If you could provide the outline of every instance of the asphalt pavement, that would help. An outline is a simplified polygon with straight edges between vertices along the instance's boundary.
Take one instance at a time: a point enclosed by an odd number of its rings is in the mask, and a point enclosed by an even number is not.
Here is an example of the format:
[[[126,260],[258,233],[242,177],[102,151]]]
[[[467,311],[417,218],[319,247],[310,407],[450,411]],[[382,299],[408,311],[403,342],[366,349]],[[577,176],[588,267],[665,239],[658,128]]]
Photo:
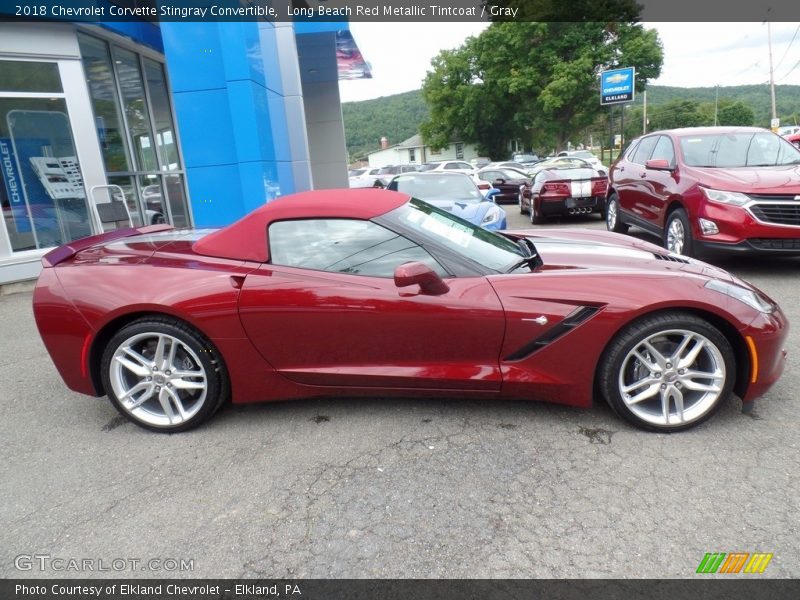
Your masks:
[[[227,407],[200,429],[176,435],[152,434],[121,419],[108,401],[72,393],[63,385],[36,332],[28,292],[0,297],[0,577],[283,577],[482,578],[692,577],[706,552],[767,552],[775,555],[763,574],[736,577],[800,577],[800,473],[798,329],[791,330],[787,369],[781,381],[746,415],[735,398],[710,421],[690,431],[672,435],[641,432],[620,421],[602,402],[589,411],[528,402],[359,399],[292,401],[245,407]],[[737,260],[722,265],[759,286],[781,303],[791,322],[798,323],[799,259],[781,260]],[[596,216],[559,224],[603,229]],[[91,570],[69,570],[69,558],[93,560]],[[514,206],[507,206],[511,229],[526,224]]]

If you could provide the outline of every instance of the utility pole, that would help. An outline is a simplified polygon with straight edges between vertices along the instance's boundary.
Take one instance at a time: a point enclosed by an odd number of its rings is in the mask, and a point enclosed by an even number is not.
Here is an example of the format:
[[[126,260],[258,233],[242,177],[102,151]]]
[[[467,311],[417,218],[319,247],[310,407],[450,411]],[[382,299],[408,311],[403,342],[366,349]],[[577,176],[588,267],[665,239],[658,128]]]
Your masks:
[[[647,133],[647,93],[646,88],[643,93],[643,112],[642,133],[643,135]]]
[[[714,117],[714,126],[718,126],[718,88],[719,86],[718,83],[715,89],[715,96]]]
[[[773,61],[771,39],[771,27],[770,22],[767,22],[768,34],[769,62],[770,83],[772,116],[773,122],[777,117],[776,106],[775,89],[773,67]]]

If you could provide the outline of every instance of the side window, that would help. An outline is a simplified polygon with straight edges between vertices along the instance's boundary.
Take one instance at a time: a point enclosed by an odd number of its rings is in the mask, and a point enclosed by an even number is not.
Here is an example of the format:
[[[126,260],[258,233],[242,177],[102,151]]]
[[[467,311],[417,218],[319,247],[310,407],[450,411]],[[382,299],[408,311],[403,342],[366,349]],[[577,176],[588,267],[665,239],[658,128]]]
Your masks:
[[[270,262],[276,265],[387,278],[393,277],[395,267],[407,262],[418,261],[426,264],[443,277],[450,276],[434,258],[421,247],[406,238],[370,221],[345,219],[304,219],[274,222],[269,228]]]
[[[671,167],[675,165],[675,154],[673,144],[669,137],[663,135],[659,137],[652,154],[651,159],[662,159],[667,160]]]
[[[636,140],[630,145],[624,153],[625,157],[626,160],[631,161],[633,156],[635,152],[638,147],[639,140]]]
[[[464,169],[471,169],[473,168],[470,164],[466,163],[460,163],[460,164],[459,168]]]
[[[444,169],[449,170],[454,170],[459,168],[457,163],[446,163],[444,167]]]
[[[659,136],[650,136],[642,139],[639,144],[632,157],[631,161],[637,164],[643,165],[650,157],[650,156]]]

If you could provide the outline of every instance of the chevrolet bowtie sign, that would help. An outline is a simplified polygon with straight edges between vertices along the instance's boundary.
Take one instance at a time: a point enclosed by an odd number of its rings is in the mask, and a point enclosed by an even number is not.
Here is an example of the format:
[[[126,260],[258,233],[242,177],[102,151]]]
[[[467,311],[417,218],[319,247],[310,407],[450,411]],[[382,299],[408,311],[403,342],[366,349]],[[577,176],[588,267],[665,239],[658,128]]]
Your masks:
[[[634,100],[635,86],[635,67],[627,67],[618,69],[605,71],[601,72],[600,77],[601,99],[601,105],[632,102]]]

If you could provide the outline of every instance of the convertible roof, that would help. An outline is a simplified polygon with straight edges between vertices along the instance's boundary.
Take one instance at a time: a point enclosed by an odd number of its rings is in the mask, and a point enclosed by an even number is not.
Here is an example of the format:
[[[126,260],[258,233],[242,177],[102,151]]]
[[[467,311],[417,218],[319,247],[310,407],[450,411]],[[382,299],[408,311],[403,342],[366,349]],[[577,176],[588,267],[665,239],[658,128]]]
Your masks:
[[[369,220],[395,209],[407,202],[410,195],[376,188],[340,189],[309,191],[286,196],[268,203],[228,226],[204,237],[193,244],[194,252],[202,255],[239,260],[265,262],[269,259],[267,229],[272,222],[286,220],[316,218],[346,218]]]

